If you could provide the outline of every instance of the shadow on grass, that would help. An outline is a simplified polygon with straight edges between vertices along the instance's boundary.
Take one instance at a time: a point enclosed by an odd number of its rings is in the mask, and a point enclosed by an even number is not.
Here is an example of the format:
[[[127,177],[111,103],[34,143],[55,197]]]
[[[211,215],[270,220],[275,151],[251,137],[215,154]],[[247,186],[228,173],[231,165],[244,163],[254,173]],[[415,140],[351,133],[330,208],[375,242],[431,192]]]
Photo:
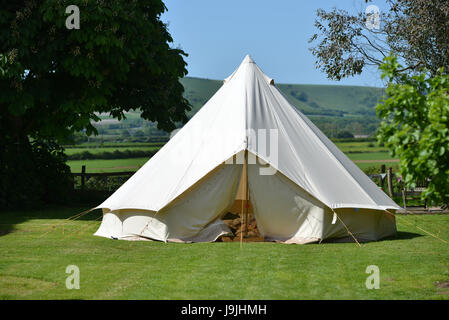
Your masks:
[[[0,211],[0,237],[14,232],[17,230],[16,226],[18,225],[34,219],[61,220],[54,223],[60,223],[64,220],[72,217],[96,206],[98,203],[94,205],[85,205],[87,204],[80,205],[66,206],[58,205],[46,206],[36,209],[26,209],[8,210]],[[74,220],[76,221],[89,221],[98,220],[102,215],[101,210],[95,210],[85,214]]]
[[[406,240],[424,236],[424,235],[416,233],[402,231],[398,231],[396,235],[397,236],[385,238],[384,240]]]
[[[36,209],[25,209],[0,211],[0,237],[11,233],[15,231],[17,225],[33,219],[47,219],[62,220],[54,223],[60,223],[69,218],[95,207],[107,198],[108,194],[104,192],[94,192],[86,190],[84,191],[78,191],[76,195],[71,200],[69,205],[47,206]],[[411,239],[423,236],[422,234],[400,231],[395,235],[378,241],[404,240]],[[101,210],[95,210],[75,219],[76,220],[86,221],[101,220],[102,213]],[[330,243],[353,242],[355,241],[350,237],[339,239],[327,239],[322,241],[322,243]],[[372,241],[360,241],[363,242],[374,242]]]
[[[406,240],[413,239],[415,238],[424,236],[424,235],[416,233],[401,231],[397,231],[396,235],[387,237],[379,240],[374,241],[370,240],[370,241],[363,240],[358,238],[358,241],[361,243],[380,242],[385,241]],[[348,236],[348,237],[333,239],[326,239],[321,242],[322,243],[330,244],[347,243],[355,243],[354,239],[352,237]]]
[[[49,219],[62,220],[67,219],[99,205],[101,203],[111,195],[112,191],[84,190],[72,190],[69,196],[69,198],[59,205],[47,205],[37,206],[33,208],[9,209],[0,210],[0,237],[6,235],[15,231],[17,225],[33,219]],[[102,215],[101,210],[95,210],[80,217],[74,220],[98,220]]]

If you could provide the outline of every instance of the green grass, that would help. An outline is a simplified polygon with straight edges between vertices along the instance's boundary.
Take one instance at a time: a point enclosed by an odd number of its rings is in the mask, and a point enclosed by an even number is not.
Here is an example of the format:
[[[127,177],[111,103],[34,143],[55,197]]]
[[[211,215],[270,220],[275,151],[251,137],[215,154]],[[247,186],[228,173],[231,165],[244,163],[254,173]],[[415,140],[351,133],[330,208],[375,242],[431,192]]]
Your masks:
[[[91,173],[100,172],[111,172],[132,171],[136,171],[149,160],[146,158],[132,158],[128,159],[120,159],[80,160],[75,160],[67,161],[67,163],[70,167],[72,172],[76,173],[81,171],[82,165],[86,165],[86,171]],[[392,162],[373,160],[373,162],[358,162],[354,163],[360,168],[363,169],[375,166],[380,168],[381,165],[384,164],[388,167],[397,167],[398,163],[396,162]],[[356,160],[350,156],[348,157],[354,161],[360,160],[365,160],[372,159],[368,156],[359,155]],[[388,159],[388,157],[378,157],[382,160]]]
[[[342,151],[362,169],[374,166],[380,167],[383,163],[387,166],[398,166],[397,162],[379,160],[393,160],[386,148],[377,146],[369,147],[372,142],[340,142],[336,144]],[[81,172],[81,166],[86,164],[87,172],[107,172],[130,171],[136,170],[145,163],[149,159],[143,158],[130,158],[132,159],[94,160],[73,160],[67,162],[73,172]],[[154,151],[159,149],[161,144],[143,144],[136,143],[135,145],[127,143],[115,143],[105,146],[96,148],[91,145],[87,148],[86,145],[76,148],[67,148],[65,152],[69,155],[86,151],[91,153],[112,152],[116,150],[124,151],[125,150],[135,150]],[[373,162],[365,162],[371,160]]]
[[[393,159],[389,154],[388,152],[371,152],[367,153],[346,153],[347,156],[352,160],[386,160]]]
[[[35,211],[5,212],[1,214],[0,259],[0,298],[9,299],[449,299],[449,289],[436,288],[435,281],[449,281],[449,246],[417,229],[414,225],[439,234],[440,238],[449,239],[449,215],[417,216],[399,216],[398,221],[399,236],[395,239],[363,244],[361,248],[352,243],[333,244],[291,245],[268,243],[244,243],[242,248],[236,243],[178,244],[155,242],[136,242],[118,241],[92,236],[100,222],[93,220],[100,216],[95,211],[89,219],[73,221],[64,225],[64,235],[61,224],[46,233],[50,226],[87,208],[58,208],[54,207]],[[65,270],[68,265],[77,265],[80,270],[80,290],[67,290],[65,286],[66,275]],[[365,272],[367,265],[377,265],[380,269],[380,290],[369,290],[364,286],[367,276]]]
[[[117,147],[113,148],[109,147],[89,148],[70,148],[65,150],[65,154],[67,155],[71,155],[81,153],[87,151],[91,153],[92,154],[96,154],[106,152],[112,152],[117,150],[120,151],[124,151],[128,150],[133,151],[157,151],[161,148],[157,146],[153,147],[147,147],[143,146],[141,147],[137,146],[135,147]]]
[[[166,143],[158,142],[105,142],[101,143],[97,142],[85,142],[75,145],[67,145],[63,147],[67,150],[74,148],[79,149],[85,149],[90,150],[100,148],[108,148],[105,151],[118,148],[135,147],[161,147]]]
[[[336,146],[342,151],[345,152],[368,152],[366,153],[375,152],[388,152],[388,148],[378,146],[375,142],[335,142]]]
[[[399,163],[397,162],[386,162],[381,161],[377,162],[356,162],[355,164],[362,170],[364,170],[368,168],[375,167],[379,169],[375,172],[371,172],[374,173],[380,173],[381,166],[383,163],[386,167],[387,168],[392,167],[393,172],[395,173],[399,171]]]
[[[82,165],[86,165],[86,171],[91,173],[100,172],[113,172],[132,171],[136,171],[142,166],[150,159],[146,158],[131,158],[129,159],[95,160],[77,160],[67,161],[67,163],[70,167],[72,173],[81,172]]]

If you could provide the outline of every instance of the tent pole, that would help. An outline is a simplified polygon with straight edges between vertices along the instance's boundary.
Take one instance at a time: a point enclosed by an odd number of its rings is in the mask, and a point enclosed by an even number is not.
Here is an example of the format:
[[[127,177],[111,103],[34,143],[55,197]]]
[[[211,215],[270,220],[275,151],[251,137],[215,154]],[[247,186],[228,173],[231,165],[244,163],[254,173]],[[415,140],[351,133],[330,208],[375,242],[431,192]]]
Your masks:
[[[347,231],[348,233],[354,240],[359,247],[361,247],[361,245],[357,239],[350,230],[340,217],[338,215],[335,211],[335,210],[331,208],[331,209],[340,222],[342,223],[344,227]]]
[[[247,237],[248,233],[248,214],[249,200],[249,196],[248,177],[248,150],[245,150],[245,175],[245,238]]]
[[[240,248],[242,248],[243,236],[243,220],[242,222],[243,215],[244,201],[242,201],[241,210],[241,221],[240,238]]]
[[[241,212],[241,218],[240,239],[240,246],[242,249],[243,235],[244,231],[245,233],[245,238],[247,234],[248,225],[247,224],[248,202],[247,201],[248,189],[248,183],[247,162],[247,150],[245,150],[244,159],[244,163],[241,171],[245,171],[245,183],[244,181],[245,188],[244,192],[245,196],[245,199],[242,199]]]

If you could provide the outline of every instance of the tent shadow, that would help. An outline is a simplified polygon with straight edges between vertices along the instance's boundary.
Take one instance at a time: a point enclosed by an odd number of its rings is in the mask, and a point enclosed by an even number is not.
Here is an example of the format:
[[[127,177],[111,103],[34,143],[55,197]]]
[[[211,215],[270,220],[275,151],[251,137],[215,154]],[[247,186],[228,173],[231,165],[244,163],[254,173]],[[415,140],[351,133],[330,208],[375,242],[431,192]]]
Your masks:
[[[412,239],[424,236],[424,235],[416,233],[410,232],[401,231],[397,231],[397,233],[395,236],[391,236],[383,239],[379,241],[387,240],[391,241],[392,240],[405,240]]]
[[[397,231],[396,235],[391,236],[376,240],[365,241],[358,239],[360,243],[369,243],[387,241],[408,240],[424,236],[424,235],[416,233],[400,231]],[[355,242],[352,237],[348,237],[333,239],[326,239],[321,242],[321,243],[326,244],[330,244],[351,243],[355,243]]]
[[[0,212],[0,237],[13,233],[18,230],[16,226],[33,219],[39,219],[60,220],[54,224],[62,222],[66,219],[70,218],[87,210],[94,206],[86,207],[85,205],[79,206],[58,206],[44,206],[38,209],[23,209],[11,210]],[[102,215],[101,210],[95,210],[85,214],[74,220],[76,221],[91,221],[98,220]]]

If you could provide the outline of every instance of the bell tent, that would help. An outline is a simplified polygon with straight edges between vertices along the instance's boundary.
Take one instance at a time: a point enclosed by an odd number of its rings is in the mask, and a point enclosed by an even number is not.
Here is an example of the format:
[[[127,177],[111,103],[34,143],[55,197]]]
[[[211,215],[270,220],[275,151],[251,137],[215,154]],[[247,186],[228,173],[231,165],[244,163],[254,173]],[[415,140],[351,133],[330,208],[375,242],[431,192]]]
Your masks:
[[[97,208],[103,210],[103,220],[95,235],[111,238],[132,240],[145,239],[180,242],[203,242],[214,241],[231,230],[221,219],[227,212],[235,212],[243,215],[250,208],[254,214],[258,230],[265,240],[292,243],[304,243],[317,242],[327,239],[350,239],[355,237],[359,241],[371,241],[394,235],[396,231],[394,213],[399,207],[325,136],[308,118],[291,105],[274,84],[273,80],[263,73],[250,57],[246,56],[241,64],[215,94],[167,144],[158,152],[125,183]]]

